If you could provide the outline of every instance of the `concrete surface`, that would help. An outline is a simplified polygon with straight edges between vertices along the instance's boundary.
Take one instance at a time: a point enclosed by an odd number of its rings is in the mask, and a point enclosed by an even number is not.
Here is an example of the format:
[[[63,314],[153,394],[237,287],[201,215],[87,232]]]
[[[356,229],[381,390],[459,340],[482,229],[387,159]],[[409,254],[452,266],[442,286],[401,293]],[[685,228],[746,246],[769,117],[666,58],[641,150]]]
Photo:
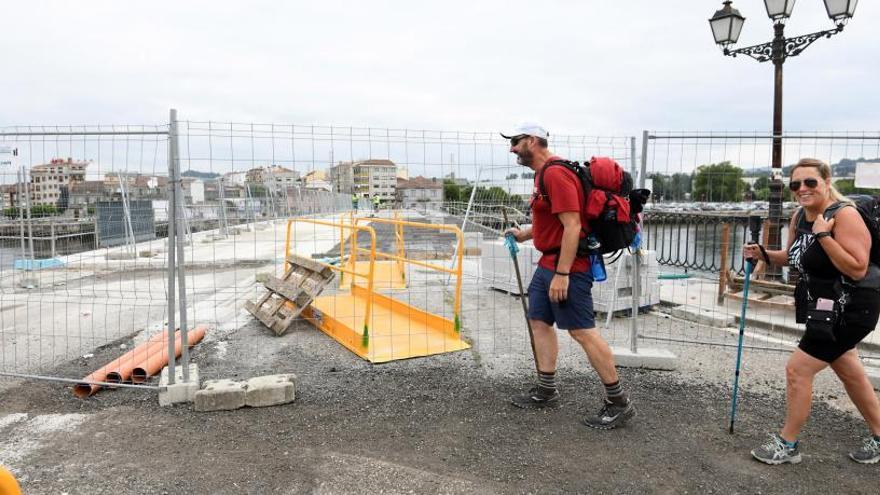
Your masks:
[[[628,348],[612,347],[612,351],[615,357],[616,364],[620,367],[638,368],[652,370],[662,370],[669,371],[677,369],[677,365],[678,357],[672,352],[667,349],[653,348],[648,347],[644,348],[641,347],[637,348],[637,352],[633,352]]]

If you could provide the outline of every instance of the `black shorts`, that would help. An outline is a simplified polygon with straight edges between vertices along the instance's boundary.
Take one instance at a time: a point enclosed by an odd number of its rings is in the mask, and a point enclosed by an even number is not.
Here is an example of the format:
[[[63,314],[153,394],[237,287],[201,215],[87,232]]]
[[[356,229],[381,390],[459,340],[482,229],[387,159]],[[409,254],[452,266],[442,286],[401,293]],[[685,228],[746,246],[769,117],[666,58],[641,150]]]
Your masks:
[[[798,347],[807,354],[824,362],[831,363],[853,348],[874,330],[880,317],[880,292],[870,289],[854,289],[844,310],[837,318],[837,322],[833,326],[831,336],[826,332],[821,331],[816,325],[808,321],[806,325],[806,329],[799,343]]]

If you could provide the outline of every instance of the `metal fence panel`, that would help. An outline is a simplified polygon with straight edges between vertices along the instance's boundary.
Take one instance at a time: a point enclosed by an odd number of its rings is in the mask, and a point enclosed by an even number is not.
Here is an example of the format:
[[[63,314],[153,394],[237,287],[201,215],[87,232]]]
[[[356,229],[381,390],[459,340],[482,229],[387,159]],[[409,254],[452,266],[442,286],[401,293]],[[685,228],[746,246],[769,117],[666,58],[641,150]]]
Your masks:
[[[674,347],[693,344],[731,346],[733,328],[718,331],[726,325],[732,327],[740,312],[742,300],[728,296],[719,304],[719,279],[722,272],[729,278],[743,275],[742,245],[749,239],[748,218],[755,215],[766,221],[768,208],[766,182],[770,172],[772,137],[758,133],[646,132],[646,178],[655,192],[644,217],[643,231],[647,249],[653,251],[662,269],[662,294],[672,318],[684,311],[703,324],[689,325],[664,324],[661,320],[641,327],[642,338]],[[880,156],[880,134],[860,132],[806,132],[788,134],[783,137],[783,163],[788,167],[804,157],[818,158],[838,167],[835,179],[851,182],[840,187],[850,187],[855,164],[860,161],[877,161]],[[795,324],[791,302],[774,289],[753,285],[750,290],[767,301],[750,302],[746,346],[755,349],[791,351],[798,339],[803,327]],[[867,339],[861,350],[868,360],[880,357],[880,340],[873,336]],[[783,201],[783,226],[797,206],[785,189]],[[723,246],[721,240],[725,224],[729,230],[727,246]],[[787,227],[780,230],[783,247],[787,241]],[[788,269],[783,269],[783,281],[788,279]],[[766,224],[760,238],[768,236]],[[763,279],[759,272],[752,279]]]

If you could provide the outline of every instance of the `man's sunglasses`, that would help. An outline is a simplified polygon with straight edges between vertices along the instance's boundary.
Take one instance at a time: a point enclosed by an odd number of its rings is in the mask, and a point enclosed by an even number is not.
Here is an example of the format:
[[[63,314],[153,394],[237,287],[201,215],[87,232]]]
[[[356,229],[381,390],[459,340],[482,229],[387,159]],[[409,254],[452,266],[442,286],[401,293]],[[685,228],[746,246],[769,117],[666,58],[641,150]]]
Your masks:
[[[510,142],[511,146],[517,146],[520,141],[530,136],[526,135],[519,135],[521,136],[517,136],[510,138]]]
[[[802,184],[808,188],[813,189],[817,187],[819,182],[818,179],[812,178],[807,178],[802,181],[798,180],[793,180],[789,182],[789,187],[791,191],[795,192],[800,189]]]

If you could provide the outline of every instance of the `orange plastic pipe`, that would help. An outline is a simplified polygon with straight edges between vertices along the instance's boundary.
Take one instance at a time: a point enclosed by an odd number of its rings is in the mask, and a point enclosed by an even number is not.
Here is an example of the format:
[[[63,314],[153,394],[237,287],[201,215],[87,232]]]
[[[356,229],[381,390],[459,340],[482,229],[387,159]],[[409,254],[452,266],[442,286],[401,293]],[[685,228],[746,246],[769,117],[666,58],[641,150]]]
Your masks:
[[[131,363],[139,354],[142,358],[149,348],[153,345],[159,342],[168,342],[164,337],[157,341],[153,340],[154,337],[143,343],[84,378],[82,383],[79,383],[74,386],[74,392],[77,397],[84,398],[95,394],[102,386],[85,382],[106,382],[108,373],[118,370],[122,366],[127,363]],[[161,336],[162,334],[156,334]]]
[[[138,366],[150,356],[158,354],[163,346],[167,346],[167,334],[163,333],[163,338],[154,341],[152,340],[148,342],[149,345],[133,355],[131,358],[119,363],[114,369],[108,371],[105,381],[109,383],[123,383],[129,380],[134,368]],[[177,332],[174,338],[179,338],[179,332]]]
[[[168,352],[167,347],[158,352],[148,356],[141,364],[133,369],[131,376],[132,383],[143,383],[150,377],[157,373],[168,364]],[[191,347],[198,343],[204,338],[207,327],[203,325],[200,325],[188,332],[187,345]],[[180,334],[176,334],[175,341],[175,359],[181,355],[182,349]]]

